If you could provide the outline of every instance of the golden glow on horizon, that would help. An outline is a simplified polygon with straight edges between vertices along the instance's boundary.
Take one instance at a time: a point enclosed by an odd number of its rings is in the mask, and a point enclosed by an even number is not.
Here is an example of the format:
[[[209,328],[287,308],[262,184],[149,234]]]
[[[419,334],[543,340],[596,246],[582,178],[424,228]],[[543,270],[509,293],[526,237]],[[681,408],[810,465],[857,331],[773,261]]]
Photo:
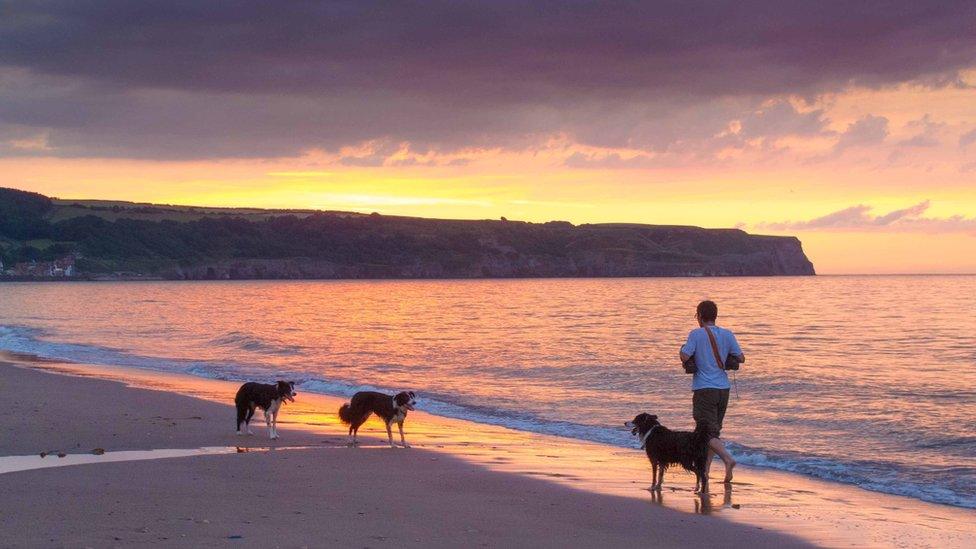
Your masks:
[[[956,143],[962,133],[976,129],[976,90],[951,88],[927,90],[906,86],[885,90],[857,90],[823,99],[802,109],[824,108],[836,133],[865,114],[888,117],[890,130],[884,147],[867,147],[832,155],[833,141],[824,136],[777,139],[772,150],[757,144],[719,156],[720,160],[672,158],[629,150],[604,150],[575,145],[564,136],[553,137],[539,149],[527,151],[467,150],[441,158],[429,152],[410,161],[409,150],[402,146],[380,167],[343,166],[339,157],[369,155],[377,148],[369,143],[330,154],[311,150],[299,158],[196,161],[156,161],[11,157],[0,159],[4,185],[65,198],[94,198],[191,205],[327,209],[429,217],[479,219],[504,217],[530,221],[631,222],[719,227],[742,226],[751,232],[777,233],[761,227],[763,223],[808,220],[861,204],[872,206],[875,216],[930,200],[926,218],[976,217],[976,143],[966,146]],[[976,236],[971,232],[934,233],[870,230],[783,230],[778,233],[798,235],[820,273],[886,272],[976,272]],[[620,158],[653,157],[656,162],[630,169],[608,167],[587,169],[568,167],[564,162],[574,151],[596,156],[618,154]],[[944,145],[891,148],[921,132],[918,122],[927,115],[935,122],[929,129]]]

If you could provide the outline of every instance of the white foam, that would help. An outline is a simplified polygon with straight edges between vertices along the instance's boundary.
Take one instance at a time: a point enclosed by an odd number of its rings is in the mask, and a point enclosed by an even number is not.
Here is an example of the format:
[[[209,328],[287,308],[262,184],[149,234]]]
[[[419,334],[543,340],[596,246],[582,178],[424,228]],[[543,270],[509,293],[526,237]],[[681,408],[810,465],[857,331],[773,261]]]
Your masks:
[[[297,387],[308,392],[348,397],[358,391],[373,390],[391,393],[402,388],[358,384],[336,380],[308,379],[305,372],[273,369],[261,364],[230,363],[171,360],[141,356],[110,348],[49,341],[40,330],[26,327],[0,325],[0,349],[77,362],[130,367],[161,371],[176,371],[200,377],[233,381],[287,379],[300,380]],[[973,477],[975,471],[958,471],[948,474],[935,470],[919,475],[920,470],[900,470],[897,465],[881,461],[848,463],[818,457],[778,453],[731,444],[736,460],[748,465],[771,468],[859,486],[866,489],[916,498],[926,501],[976,509],[976,494],[971,495],[972,487],[956,486]],[[634,436],[622,428],[581,424],[567,421],[554,421],[535,417],[527,413],[518,413],[460,402],[452,402],[450,397],[423,391],[424,387],[410,387],[419,393],[418,408],[433,414],[525,431],[613,445],[628,448],[634,447]]]

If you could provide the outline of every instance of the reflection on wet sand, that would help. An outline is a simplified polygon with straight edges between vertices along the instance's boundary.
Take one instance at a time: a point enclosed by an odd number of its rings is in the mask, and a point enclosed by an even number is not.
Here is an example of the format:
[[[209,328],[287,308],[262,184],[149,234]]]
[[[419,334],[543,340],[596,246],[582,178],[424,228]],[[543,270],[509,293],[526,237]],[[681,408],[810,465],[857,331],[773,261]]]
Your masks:
[[[731,484],[722,484],[722,493],[718,495],[714,493],[701,494],[694,500],[695,504],[695,512],[699,514],[708,514],[725,509],[731,509],[733,505],[732,500],[732,496],[733,490]],[[713,502],[721,496],[721,504],[717,506]]]
[[[647,489],[651,503],[661,506],[698,514],[707,515],[727,509],[740,509],[741,505],[733,503],[733,487],[729,484],[722,484],[720,489],[705,493],[698,493],[690,492],[690,498],[684,489],[672,488],[668,490],[660,489]],[[690,502],[693,507],[686,507]],[[717,503],[720,499],[722,503]]]
[[[795,534],[823,545],[884,545],[971,546],[976,540],[971,524],[976,516],[974,512],[861,490],[851,486],[819,481],[787,473],[739,466],[734,484],[727,486],[713,478],[711,494],[694,494],[694,476],[679,470],[669,475],[662,490],[648,493],[645,489],[651,477],[650,465],[642,451],[519,431],[460,420],[447,419],[413,411],[406,426],[413,447],[451,455],[494,470],[532,476],[586,491],[643,499],[655,505]],[[323,446],[331,452],[388,451],[410,452],[408,449],[387,449],[385,428],[376,419],[370,419],[361,431],[362,447],[346,448],[345,429],[335,413],[345,399],[303,392],[300,400],[284,408],[279,421],[283,428],[297,428],[317,433]],[[237,383],[129,369],[66,364],[33,363],[32,367],[122,381],[134,386],[175,392],[224,403],[231,403]],[[287,448],[287,443],[236,437],[226,440],[247,447]]]

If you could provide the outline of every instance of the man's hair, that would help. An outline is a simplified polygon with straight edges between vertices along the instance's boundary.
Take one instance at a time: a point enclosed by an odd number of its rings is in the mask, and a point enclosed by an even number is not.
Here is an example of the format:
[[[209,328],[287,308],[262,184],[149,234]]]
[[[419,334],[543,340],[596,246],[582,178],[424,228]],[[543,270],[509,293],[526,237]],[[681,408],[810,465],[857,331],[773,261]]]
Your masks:
[[[718,310],[717,306],[713,301],[707,300],[699,303],[697,307],[697,315],[702,322],[716,322]]]

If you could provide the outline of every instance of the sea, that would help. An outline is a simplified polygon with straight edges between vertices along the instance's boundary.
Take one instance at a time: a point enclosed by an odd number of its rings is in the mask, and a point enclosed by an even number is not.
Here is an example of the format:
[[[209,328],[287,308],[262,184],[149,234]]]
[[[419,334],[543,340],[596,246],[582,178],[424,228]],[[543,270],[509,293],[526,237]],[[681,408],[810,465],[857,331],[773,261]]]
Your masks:
[[[296,380],[300,391],[346,396],[363,389],[417,391],[420,408],[433,414],[630,448],[635,442],[622,423],[641,411],[657,414],[665,426],[692,429],[690,381],[677,359],[679,347],[695,326],[695,305],[704,298],[718,302],[719,325],[735,332],[748,360],[737,373],[723,436],[739,462],[959,507],[976,509],[976,276],[818,276],[810,277],[332,281],[85,282],[0,284],[0,349],[81,363],[123,366],[229,380]]]

